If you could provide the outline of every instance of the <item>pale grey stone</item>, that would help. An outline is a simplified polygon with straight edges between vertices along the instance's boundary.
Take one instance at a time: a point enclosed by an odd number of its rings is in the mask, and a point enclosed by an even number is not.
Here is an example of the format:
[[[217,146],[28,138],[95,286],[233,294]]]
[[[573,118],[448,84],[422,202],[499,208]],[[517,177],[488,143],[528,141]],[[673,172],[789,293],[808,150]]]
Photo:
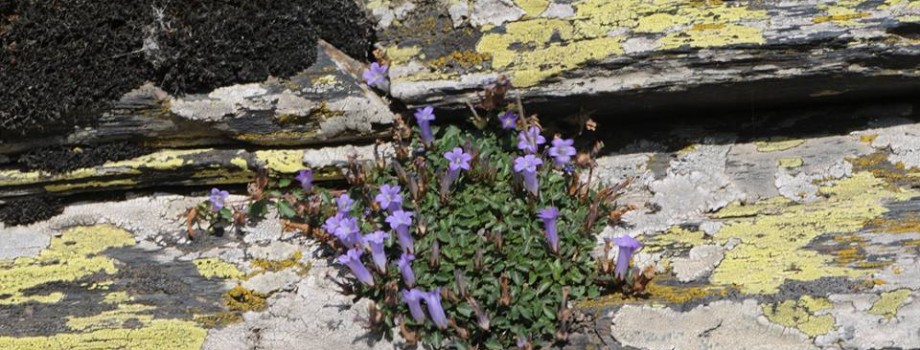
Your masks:
[[[471,24],[475,26],[481,26],[486,24],[495,25],[500,25],[506,22],[518,20],[526,14],[524,10],[518,7],[510,0],[475,0],[473,7],[471,19]]]
[[[648,350],[705,349],[795,350],[802,349],[817,349],[804,334],[794,329],[787,329],[767,322],[756,300],[749,299],[742,302],[728,301],[720,301],[682,313],[668,308],[627,305],[612,315],[611,336],[623,345]]]

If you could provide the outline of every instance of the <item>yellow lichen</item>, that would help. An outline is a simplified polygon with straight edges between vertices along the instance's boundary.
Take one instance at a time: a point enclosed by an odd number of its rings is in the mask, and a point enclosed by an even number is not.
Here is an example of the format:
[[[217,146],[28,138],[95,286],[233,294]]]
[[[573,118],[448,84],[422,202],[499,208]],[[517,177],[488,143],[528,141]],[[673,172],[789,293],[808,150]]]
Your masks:
[[[200,349],[207,334],[206,330],[189,321],[154,319],[137,328],[101,329],[87,332],[73,333],[62,333],[49,336],[21,337],[0,337],[0,349],[17,350],[68,350],[77,349],[110,350],[128,349],[137,350],[159,350],[163,349],[178,350],[196,350]]]
[[[118,179],[120,180],[99,181],[95,181],[71,183],[65,183],[49,185],[45,185],[44,189],[49,192],[60,192],[92,188],[102,188],[125,187],[129,187],[137,184],[136,180],[128,179]]]
[[[68,282],[99,273],[112,274],[117,272],[114,261],[101,253],[108,249],[134,245],[135,241],[130,233],[110,225],[98,225],[87,227],[78,227],[65,231],[58,237],[52,237],[49,247],[33,258],[26,257],[8,261],[0,261],[0,304],[17,304],[29,301],[48,303],[59,301],[63,295],[55,292],[47,295],[35,294],[23,295],[25,290],[52,282]]]
[[[132,300],[128,293],[123,291],[117,292],[107,293],[103,299],[103,303],[110,304],[122,304]]]
[[[835,327],[835,319],[830,315],[815,315],[817,311],[830,309],[832,305],[826,298],[815,298],[807,295],[797,300],[787,300],[780,303],[763,305],[763,311],[766,318],[773,322],[787,327],[799,329],[808,336],[813,337],[831,332]]]
[[[198,270],[199,274],[208,279],[216,278],[225,279],[237,279],[242,277],[245,274],[234,265],[226,262],[218,258],[204,258],[192,261]]]
[[[326,74],[318,76],[310,78],[313,85],[335,85],[338,81],[336,75],[332,74]]]
[[[797,168],[803,166],[804,162],[802,157],[786,157],[778,159],[778,167],[789,169],[793,168]]]
[[[550,0],[514,0],[515,4],[519,7],[525,11],[525,17],[537,17],[544,12],[547,8],[549,4]]]
[[[671,49],[678,48],[685,45],[696,48],[703,48],[725,46],[732,44],[762,44],[766,42],[761,29],[742,25],[728,24],[715,29],[705,30],[692,30],[685,33],[678,33],[670,34],[659,40],[661,49]]]
[[[492,68],[496,70],[508,70],[513,84],[518,87],[532,86],[544,79],[557,74],[565,70],[574,68],[590,60],[603,58],[612,54],[623,53],[620,43],[621,39],[607,36],[589,39],[573,38],[574,27],[566,20],[539,18],[506,24],[504,33],[488,33],[483,36],[477,46],[477,51],[481,53],[490,53],[492,57]],[[557,42],[549,43],[554,36],[568,45]],[[512,48],[515,44],[519,48]]]
[[[146,170],[157,170],[161,171],[174,170],[192,161],[186,158],[190,156],[207,152],[212,149],[196,149],[194,150],[164,150],[129,160],[109,162],[97,167],[84,168],[61,174],[49,174],[36,171],[25,172],[17,170],[10,170],[0,171],[0,186],[10,186],[32,184],[39,182],[60,182],[80,180],[98,176],[133,175],[139,174]],[[49,185],[49,191],[60,191],[70,189],[66,186],[72,186],[76,189],[91,187],[99,187],[121,185],[132,185],[131,180],[120,179],[104,182],[89,182],[82,184],[66,185]]]
[[[492,57],[490,53],[480,53],[470,50],[465,51],[454,51],[447,55],[432,60],[428,62],[428,65],[435,68],[440,69],[447,67],[453,67],[463,69],[468,69],[479,68]]]
[[[715,286],[685,286],[668,284],[668,280],[656,279],[650,282],[646,289],[647,294],[640,296],[625,296],[619,293],[615,293],[603,296],[598,298],[580,301],[577,306],[580,308],[601,308],[619,305],[636,303],[647,304],[684,304],[694,300],[710,297],[726,297],[732,289],[730,288]]]
[[[238,285],[223,295],[224,297],[225,304],[230,311],[246,312],[249,311],[264,311],[267,307],[266,296],[262,294],[242,287],[241,285]]]
[[[247,170],[249,169],[247,160],[245,158],[241,157],[237,157],[230,160],[230,164],[236,166],[241,170]]]
[[[692,231],[679,226],[675,226],[665,232],[650,237],[647,241],[643,242],[644,246],[643,251],[651,253],[668,250],[687,250],[695,246],[714,243],[711,239],[706,238],[704,232],[700,231]]]
[[[109,162],[102,166],[110,168],[121,167],[143,169],[166,170],[173,170],[191,162],[188,157],[212,151],[214,149],[194,149],[192,150],[162,150],[154,153],[129,160],[114,162]]]
[[[215,314],[203,315],[197,315],[194,317],[194,321],[203,326],[209,328],[223,327],[235,323],[242,322],[243,320],[242,315],[238,312],[233,312],[229,311]]]
[[[151,306],[136,304],[120,304],[116,309],[102,312],[98,314],[84,317],[67,317],[67,325],[69,329],[78,332],[90,332],[105,329],[120,328],[126,321],[135,320],[142,323],[151,322],[154,318],[149,313],[156,308]]]
[[[293,146],[302,145],[305,140],[315,139],[318,133],[314,130],[310,130],[308,131],[281,131],[269,133],[244,133],[232,135],[234,139],[247,142],[252,144],[270,146]]]
[[[912,291],[908,289],[900,289],[894,291],[882,293],[880,297],[867,312],[871,314],[883,316],[886,318],[894,318],[898,311],[908,299],[911,295]]]
[[[295,251],[290,258],[279,260],[273,260],[257,258],[250,261],[251,268],[257,270],[245,278],[248,278],[264,272],[275,272],[295,267],[298,269],[298,274],[303,276],[307,274],[312,267],[312,263],[303,263],[301,262],[303,255],[301,251]]]
[[[814,23],[834,22],[839,25],[846,26],[854,26],[859,24],[857,19],[868,17],[870,14],[857,9],[857,6],[862,5],[866,0],[839,0],[833,3],[819,5],[818,8],[825,11],[827,15],[818,16],[813,19]]]
[[[294,173],[304,168],[303,158],[304,154],[303,151],[297,150],[266,150],[262,151],[256,151],[254,155],[256,160],[266,165],[267,169],[277,172],[284,173]]]
[[[775,152],[782,151],[790,149],[795,148],[805,143],[805,141],[800,139],[793,139],[782,137],[773,137],[766,140],[755,141],[755,145],[759,152]]]
[[[882,205],[884,200],[906,200],[920,194],[915,191],[891,189],[880,179],[867,172],[860,172],[847,179],[836,181],[831,187],[822,187],[821,192],[829,198],[825,200],[802,204],[780,199],[768,200],[746,206],[732,205],[713,215],[728,218],[721,229],[714,235],[714,239],[721,244],[734,237],[742,241],[734,249],[726,251],[724,259],[711,275],[710,282],[716,285],[736,285],[742,292],[770,294],[777,292],[780,285],[787,280],[809,281],[824,277],[838,276],[853,277],[869,275],[871,271],[835,265],[836,256],[804,248],[819,235],[831,233],[842,235],[851,234],[862,229],[866,221],[879,217],[889,210]]]
[[[390,62],[391,65],[395,65],[404,64],[417,57],[421,51],[418,46],[412,46],[404,47],[392,46],[385,49],[386,57]]]
[[[864,135],[860,135],[860,138],[859,138],[861,142],[870,144],[880,135],[876,134],[868,134]]]
[[[907,187],[915,187],[920,185],[920,169],[913,168],[907,169],[905,165],[900,162],[893,164],[889,161],[888,156],[885,152],[875,152],[875,153],[847,159],[853,165],[854,171],[869,171],[875,176],[886,180],[890,187],[894,188]]]

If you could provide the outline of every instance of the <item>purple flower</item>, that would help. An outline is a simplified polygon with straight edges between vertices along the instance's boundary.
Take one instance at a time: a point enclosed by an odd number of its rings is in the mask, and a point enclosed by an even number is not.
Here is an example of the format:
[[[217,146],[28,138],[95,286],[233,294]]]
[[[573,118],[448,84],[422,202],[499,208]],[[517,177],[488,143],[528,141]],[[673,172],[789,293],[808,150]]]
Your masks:
[[[313,173],[311,169],[303,169],[299,171],[298,176],[294,178],[300,182],[302,188],[307,192],[312,192]]]
[[[470,170],[470,161],[472,160],[472,156],[468,153],[464,152],[462,148],[456,147],[451,151],[445,153],[444,157],[449,161],[446,182],[442,184],[444,188],[443,190],[447,191],[450,187],[452,183],[458,179],[461,170]]]
[[[518,149],[532,154],[537,152],[539,146],[545,143],[546,139],[540,134],[540,130],[536,127],[531,127],[526,131],[521,131],[518,136]]]
[[[221,210],[224,206],[226,201],[230,194],[226,191],[222,191],[217,188],[212,188],[210,195],[209,201],[211,204],[211,209],[216,212]]]
[[[439,329],[447,329],[449,322],[441,304],[441,295],[440,293],[441,289],[440,287],[425,294],[425,299],[429,314],[432,320]]]
[[[402,276],[404,282],[407,286],[411,287],[415,286],[416,280],[414,272],[411,266],[411,262],[415,260],[415,256],[407,253],[403,253],[400,258],[397,262],[398,267]]]
[[[538,217],[542,219],[544,226],[547,241],[553,253],[558,253],[559,249],[559,239],[556,226],[556,221],[560,211],[555,207],[548,207],[538,211]]]
[[[421,109],[418,109],[414,115],[418,123],[422,140],[426,144],[430,144],[434,139],[430,124],[431,121],[435,120],[434,110],[432,106],[427,106]]]
[[[368,245],[371,251],[373,261],[378,270],[379,271],[384,274],[386,273],[387,258],[384,249],[384,241],[390,238],[390,235],[381,231],[376,231],[363,237],[364,242]]]
[[[575,140],[569,139],[562,139],[557,137],[552,141],[552,145],[549,149],[549,155],[553,157],[554,161],[557,166],[563,166],[570,162],[572,157],[577,153],[576,149],[572,146]]]
[[[361,242],[360,231],[357,224],[357,219],[350,217],[343,213],[339,213],[334,216],[327,219],[323,225],[323,229],[337,237],[345,247],[352,247]]]
[[[525,349],[527,348],[529,344],[529,340],[525,337],[523,336],[519,336],[516,343],[518,349]]]
[[[369,68],[364,70],[363,74],[363,78],[368,85],[371,86],[380,88],[384,87],[387,81],[388,65],[381,65],[377,62],[373,62],[369,67]]]
[[[350,211],[351,207],[354,202],[347,193],[343,193],[338,197],[335,200],[339,213],[346,213]]]
[[[386,217],[385,221],[397,232],[398,241],[403,251],[407,251],[414,254],[414,241],[409,231],[409,228],[412,224],[412,220],[413,212],[410,211],[396,210]]]
[[[347,253],[338,257],[337,262],[347,266],[358,280],[369,286],[374,286],[374,280],[370,273],[361,261],[361,257],[364,251],[360,249],[350,249]]]
[[[414,320],[418,323],[424,323],[426,318],[424,312],[421,307],[421,300],[425,297],[425,293],[417,289],[414,288],[409,290],[402,290],[402,299],[408,306],[411,314]]]
[[[375,201],[380,205],[380,207],[385,209],[392,213],[397,210],[400,210],[403,202],[403,198],[400,193],[401,189],[400,185],[393,185],[385,184],[380,187],[379,192],[375,197]]]
[[[542,160],[532,154],[528,154],[528,155],[517,157],[514,162],[514,170],[517,172],[522,174],[524,178],[524,185],[527,190],[535,196],[539,194],[539,185],[537,177],[537,167],[543,164]]]
[[[635,251],[642,247],[641,243],[629,235],[624,235],[620,237],[614,238],[613,241],[618,247],[618,256],[615,268],[615,277],[619,279],[625,279],[627,273],[629,268],[629,264]]]
[[[449,169],[453,171],[460,170],[470,170],[470,162],[472,159],[471,155],[463,151],[463,149],[459,147],[455,147],[452,151],[445,153],[444,156],[449,162]]]
[[[516,128],[516,124],[518,117],[516,114],[510,111],[507,111],[499,116],[500,123],[503,129],[511,129]]]

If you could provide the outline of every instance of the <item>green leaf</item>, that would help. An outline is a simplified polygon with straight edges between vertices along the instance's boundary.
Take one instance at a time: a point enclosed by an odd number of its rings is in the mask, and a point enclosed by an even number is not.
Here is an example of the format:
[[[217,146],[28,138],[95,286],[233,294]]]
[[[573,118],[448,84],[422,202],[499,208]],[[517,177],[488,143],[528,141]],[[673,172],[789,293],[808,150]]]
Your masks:
[[[457,312],[465,317],[469,317],[473,314],[473,310],[469,305],[465,303],[462,303],[457,306]]]
[[[265,200],[254,201],[249,207],[248,210],[250,217],[255,217],[260,218],[264,216],[267,212],[267,201]]]
[[[288,187],[291,183],[292,182],[291,179],[285,178],[279,180],[278,185],[280,188],[284,188]]]
[[[292,209],[291,205],[287,201],[281,200],[282,201],[278,201],[277,206],[280,215],[285,218],[293,218],[296,216],[296,212]]]
[[[487,349],[494,349],[498,350],[502,349],[502,346],[496,338],[492,337],[489,337],[484,343]]]
[[[232,209],[224,207],[226,208],[222,208],[219,212],[220,217],[228,221],[232,221],[233,215]]]

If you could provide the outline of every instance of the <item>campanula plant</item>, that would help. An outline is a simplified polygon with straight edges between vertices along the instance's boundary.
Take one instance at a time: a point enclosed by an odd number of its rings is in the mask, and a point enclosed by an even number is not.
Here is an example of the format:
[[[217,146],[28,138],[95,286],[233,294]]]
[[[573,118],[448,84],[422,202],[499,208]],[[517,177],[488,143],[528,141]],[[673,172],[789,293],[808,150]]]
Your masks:
[[[616,290],[629,294],[649,282],[630,265],[631,256],[640,248],[638,243],[620,237],[616,241],[620,254],[616,263],[608,259],[613,240],[604,245],[605,255],[596,261],[597,235],[604,227],[618,190],[590,184],[595,148],[578,150],[574,139],[548,133],[534,116],[528,117],[520,104],[506,100],[507,80],[500,79],[486,89],[473,109],[475,129],[435,125],[437,111],[431,105],[406,112],[415,118],[398,118],[393,134],[394,157],[363,163],[351,160],[344,175],[349,188],[333,192],[313,186],[313,173],[305,170],[292,180],[276,182],[283,190],[259,189],[273,183],[265,179],[262,186],[250,186],[250,205],[276,206],[287,228],[298,229],[325,243],[329,254],[342,268],[339,280],[344,292],[373,301],[372,327],[384,332],[398,331],[407,342],[419,341],[431,348],[450,346],[458,348],[503,349],[523,345],[540,347],[566,341],[571,328],[576,326],[569,301],[600,296],[600,292]],[[225,197],[218,189],[211,204],[203,203],[202,208],[226,206]]]

